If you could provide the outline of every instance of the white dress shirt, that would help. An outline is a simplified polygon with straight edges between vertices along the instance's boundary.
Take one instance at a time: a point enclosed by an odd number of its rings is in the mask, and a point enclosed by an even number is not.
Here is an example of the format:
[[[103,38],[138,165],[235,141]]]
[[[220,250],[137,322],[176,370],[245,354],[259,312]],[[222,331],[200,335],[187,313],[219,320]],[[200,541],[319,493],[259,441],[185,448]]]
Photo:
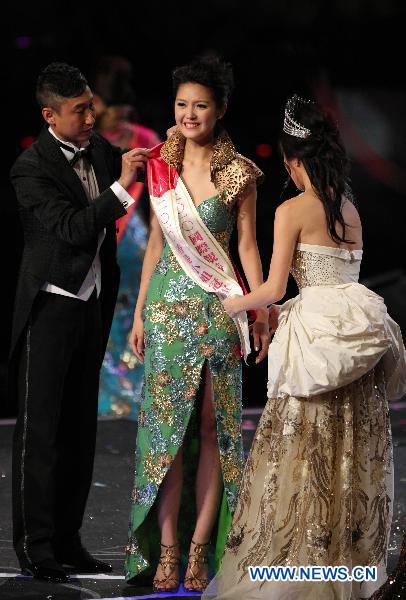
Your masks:
[[[45,282],[41,288],[43,291],[76,298],[84,301],[88,300],[96,285],[97,296],[99,296],[101,289],[101,266],[99,252],[105,237],[106,231],[104,228],[98,235],[98,244],[96,253],[91,266],[77,294],[73,294],[49,282]],[[79,178],[90,203],[100,195],[98,187],[97,180],[92,165],[80,158],[73,167]],[[126,209],[135,201],[122,186],[116,180],[110,187],[119,200]],[[75,153],[85,147],[79,148],[73,144],[57,137],[50,126],[48,131],[60,142],[72,148]],[[65,149],[60,147],[61,152],[63,153],[67,160],[71,160],[74,154]]]

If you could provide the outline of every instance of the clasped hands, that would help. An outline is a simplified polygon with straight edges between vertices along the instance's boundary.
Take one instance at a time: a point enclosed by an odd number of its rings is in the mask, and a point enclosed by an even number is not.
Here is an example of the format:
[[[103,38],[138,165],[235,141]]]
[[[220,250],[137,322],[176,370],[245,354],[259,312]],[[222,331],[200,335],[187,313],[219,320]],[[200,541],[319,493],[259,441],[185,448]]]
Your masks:
[[[263,360],[267,354],[271,337],[275,332],[278,326],[280,306],[276,305],[271,305],[269,309],[259,309],[257,312],[257,319],[250,328],[254,339],[254,345],[255,351],[260,351],[254,362],[257,364]],[[239,313],[243,311],[242,305],[244,300],[244,296],[235,295],[223,300],[223,306],[228,315],[232,318],[236,317]]]

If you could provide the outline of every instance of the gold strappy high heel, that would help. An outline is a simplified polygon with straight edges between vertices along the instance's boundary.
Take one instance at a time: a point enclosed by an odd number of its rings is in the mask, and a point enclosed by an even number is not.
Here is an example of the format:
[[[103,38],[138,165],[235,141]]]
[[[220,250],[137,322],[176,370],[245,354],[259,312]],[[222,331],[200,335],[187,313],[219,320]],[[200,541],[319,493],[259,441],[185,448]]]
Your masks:
[[[180,562],[179,557],[175,556],[174,548],[179,547],[179,542],[174,543],[176,544],[170,545],[160,544],[165,550],[164,554],[160,556],[158,564],[162,567],[164,577],[161,579],[155,577],[153,581],[153,592],[176,592],[179,587],[179,575],[174,578],[174,573]],[[170,587],[166,587],[166,584],[174,582]]]
[[[193,553],[189,554],[188,564],[187,568],[189,571],[190,575],[185,578],[183,587],[185,591],[190,591],[203,592],[209,584],[209,578],[199,576],[199,566],[208,563],[207,553],[203,554],[205,552],[205,547],[209,547],[209,542],[202,544],[197,543],[192,539],[194,546]],[[191,583],[193,587],[190,587]]]

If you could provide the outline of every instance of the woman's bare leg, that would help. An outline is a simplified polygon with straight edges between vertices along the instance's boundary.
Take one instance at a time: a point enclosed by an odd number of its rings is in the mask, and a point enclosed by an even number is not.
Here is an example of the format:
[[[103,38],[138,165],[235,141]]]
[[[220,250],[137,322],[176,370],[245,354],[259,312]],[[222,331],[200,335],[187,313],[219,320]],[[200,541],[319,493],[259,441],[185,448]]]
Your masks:
[[[157,502],[158,521],[161,533],[161,543],[167,546],[171,546],[177,543],[177,529],[182,487],[182,449],[180,448],[173,462],[160,487]],[[174,580],[179,579],[179,567],[172,569],[170,566],[165,569],[158,563],[155,579],[157,581],[164,581],[169,572],[171,578],[165,583],[160,586],[165,590],[174,586]],[[173,552],[172,556],[177,560],[180,556],[180,550],[178,546],[170,550],[161,546],[161,556],[165,556],[168,551]]]
[[[217,440],[216,421],[213,399],[213,390],[210,370],[206,362],[204,390],[200,416],[200,453],[196,479],[196,497],[197,519],[193,539],[197,544],[204,544],[209,541],[214,523],[217,517],[222,487],[220,458]],[[193,567],[193,574],[189,568],[184,579],[194,574],[203,579],[208,577],[208,565],[201,562]],[[191,589],[200,587],[198,581],[189,580],[187,586]],[[190,554],[196,554],[196,545],[192,542],[190,548]],[[207,554],[207,545],[202,551],[202,556]]]

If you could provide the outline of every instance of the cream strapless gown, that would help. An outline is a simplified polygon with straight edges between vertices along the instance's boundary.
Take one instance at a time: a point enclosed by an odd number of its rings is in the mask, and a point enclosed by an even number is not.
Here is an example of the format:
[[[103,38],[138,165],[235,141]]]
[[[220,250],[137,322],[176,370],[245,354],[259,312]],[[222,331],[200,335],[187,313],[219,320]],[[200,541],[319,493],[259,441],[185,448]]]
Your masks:
[[[300,290],[300,295],[282,305],[278,328],[269,349],[268,401],[263,412],[246,465],[232,525],[220,570],[202,597],[241,600],[322,600],[368,598],[386,581],[387,548],[392,516],[393,490],[392,444],[387,400],[396,399],[406,393],[406,365],[405,350],[398,325],[389,317],[383,299],[358,282],[362,252],[298,243],[291,270]],[[249,565],[286,566],[346,566],[350,571],[355,566],[378,566],[377,582],[269,582],[262,584],[249,580],[248,569]]]

